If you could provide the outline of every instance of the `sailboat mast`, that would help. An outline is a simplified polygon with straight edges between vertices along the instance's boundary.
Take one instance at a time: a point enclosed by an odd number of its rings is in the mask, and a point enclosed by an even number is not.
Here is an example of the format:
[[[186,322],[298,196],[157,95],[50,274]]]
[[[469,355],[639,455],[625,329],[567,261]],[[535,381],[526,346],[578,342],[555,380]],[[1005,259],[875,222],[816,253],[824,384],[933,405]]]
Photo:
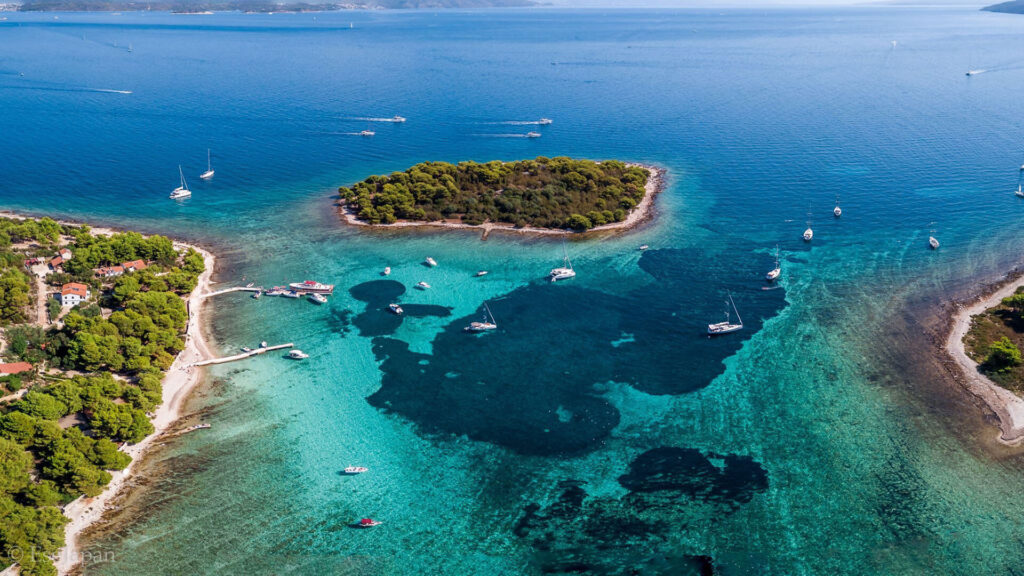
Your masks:
[[[742,318],[740,316],[736,307],[733,299],[731,295],[732,294],[729,294],[729,298],[733,308],[734,312],[736,314],[738,322],[741,327],[743,324]]]
[[[496,323],[487,303],[485,301],[484,306],[489,320],[492,324],[496,324]]]
[[[211,162],[210,149],[208,149],[208,171],[212,170],[211,169]]]

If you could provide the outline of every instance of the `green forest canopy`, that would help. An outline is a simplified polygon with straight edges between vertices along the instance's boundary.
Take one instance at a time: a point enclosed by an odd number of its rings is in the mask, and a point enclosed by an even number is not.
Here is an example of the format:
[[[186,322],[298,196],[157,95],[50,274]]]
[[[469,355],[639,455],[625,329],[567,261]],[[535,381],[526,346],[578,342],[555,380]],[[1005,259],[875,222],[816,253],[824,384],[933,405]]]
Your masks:
[[[0,324],[25,322],[30,280],[22,264],[27,253],[52,256],[62,233],[75,239],[69,246],[74,258],[64,264],[64,272],[50,274],[47,281],[56,285],[72,280],[89,283],[112,313],[105,319],[96,304],[81,305],[68,313],[61,328],[21,324],[7,327],[4,336],[9,345],[4,358],[87,374],[47,376],[48,385],[32,388],[23,397],[0,407],[0,547],[1,567],[18,559],[21,575],[32,576],[56,574],[49,557],[62,547],[65,518],[58,507],[82,495],[95,496],[111,481],[110,470],[122,470],[131,458],[117,449],[120,442],[139,442],[154,430],[147,413],[162,401],[162,376],[184,344],[182,339],[188,319],[183,297],[194,289],[205,265],[202,256],[191,248],[179,253],[168,238],[127,232],[106,236],[93,236],[86,227],[63,226],[51,220],[20,220],[0,218]],[[110,286],[95,279],[92,268],[140,258],[152,264],[147,269],[118,277]],[[11,392],[21,385],[20,378],[8,376],[3,383]],[[81,426],[59,424],[60,419],[74,414]],[[16,248],[13,243],[31,244]],[[17,550],[34,552],[19,555]]]
[[[488,222],[511,224],[518,227],[567,228],[582,230],[608,223],[621,221],[643,198],[650,171],[645,168],[613,160],[599,162],[561,157],[535,159],[510,162],[462,162],[457,165],[445,162],[425,162],[387,176],[372,176],[350,187],[339,187],[339,195],[356,217],[371,224],[389,224],[400,220],[430,222],[445,219],[460,219],[464,224],[476,225]]]

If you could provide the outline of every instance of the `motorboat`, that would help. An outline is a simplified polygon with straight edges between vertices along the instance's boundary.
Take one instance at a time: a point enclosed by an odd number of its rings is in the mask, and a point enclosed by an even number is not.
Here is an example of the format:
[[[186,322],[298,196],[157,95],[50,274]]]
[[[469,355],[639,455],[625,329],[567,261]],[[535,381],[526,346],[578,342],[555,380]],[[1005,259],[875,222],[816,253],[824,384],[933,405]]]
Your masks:
[[[404,311],[403,310],[401,306],[395,303],[391,303],[388,307],[391,312],[397,315],[402,315]]]
[[[287,291],[286,287],[282,286],[276,286],[271,289],[265,292],[265,295],[270,296],[281,296]]]
[[[930,236],[929,239],[929,246],[933,249],[937,249],[941,246],[939,242],[934,236]]]
[[[402,123],[406,122],[406,118],[396,115],[390,119],[391,122],[398,123]]]
[[[262,292],[261,291],[257,291],[253,293],[251,297],[254,299],[258,299],[262,296]]]
[[[321,294],[317,293],[310,293],[307,298],[311,301],[317,304],[323,304],[327,303],[328,299]]]
[[[369,137],[375,136],[375,132],[370,130],[364,130],[359,133],[360,136]]]
[[[292,291],[306,293],[312,293],[329,294],[333,293],[334,285],[324,284],[311,280],[307,280],[300,283],[290,283],[289,287]]]
[[[480,270],[473,276],[478,277],[479,277],[487,275],[489,272],[486,270]]]
[[[382,521],[379,521],[368,518],[364,518],[359,521],[351,525],[357,528],[368,528],[372,527],[377,526],[383,523]]]
[[[310,356],[299,349],[295,349],[288,352],[288,358],[293,359],[299,360],[308,358]]]
[[[416,284],[416,287],[422,290],[425,290],[431,288],[431,287],[428,283],[424,282],[421,281]]]
[[[436,261],[431,257],[426,257],[425,262],[428,266],[433,267],[437,266],[438,265]]]
[[[537,123],[540,125],[549,125],[553,123],[552,119],[546,118],[541,118]]]
[[[641,245],[639,248],[640,251],[645,251],[649,249],[649,245],[643,244],[645,245]]]
[[[347,475],[354,475],[364,473],[370,470],[366,467],[356,466],[349,466],[344,469],[343,473]]]
[[[281,293],[281,296],[287,298],[292,298],[296,299],[301,297],[301,294],[295,291],[291,290],[288,290]]]
[[[543,135],[540,133],[531,131],[526,134],[527,139],[528,138],[539,138]]]
[[[391,268],[389,267],[385,267],[383,271],[383,275],[385,276],[389,276],[391,272]]]

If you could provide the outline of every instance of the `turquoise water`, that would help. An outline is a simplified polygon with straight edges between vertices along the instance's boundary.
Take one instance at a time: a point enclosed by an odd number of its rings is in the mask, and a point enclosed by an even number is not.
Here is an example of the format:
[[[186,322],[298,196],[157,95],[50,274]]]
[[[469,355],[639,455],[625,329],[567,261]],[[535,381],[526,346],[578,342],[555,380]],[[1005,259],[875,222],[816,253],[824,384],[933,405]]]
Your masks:
[[[294,341],[312,356],[301,364],[270,356],[216,368],[190,407],[214,428],[182,437],[154,453],[141,486],[108,526],[86,539],[85,548],[110,561],[87,564],[87,574],[296,573],[697,573],[711,563],[720,574],[1010,574],[1022,564],[1020,456],[995,444],[996,430],[976,405],[955,388],[933,352],[944,303],[1020,263],[1021,203],[1012,196],[1024,156],[1018,98],[1024,85],[1024,58],[1016,48],[1024,19],[959,8],[862,8],[755,11],[512,11],[183,16],[164,14],[12,14],[0,26],[0,199],[4,206],[174,234],[212,245],[222,257],[217,281],[274,284],[313,277],[339,285],[329,305],[223,295],[212,304],[215,345],[224,352],[261,341]],[[578,278],[551,286],[541,277],[561,260],[561,241],[463,232],[365,231],[339,226],[329,198],[335,186],[425,160],[512,159],[542,154],[621,158],[664,165],[670,176],[654,222],[630,234],[568,241]],[[720,318],[726,292],[732,292],[749,329],[734,337],[707,340],[701,327]],[[501,328],[473,337],[460,332],[487,301]],[[784,253],[782,288],[762,291],[776,243]],[[179,205],[166,200],[181,163],[195,195]],[[538,128],[506,123],[552,117],[540,140],[501,136]],[[373,531],[349,530],[347,523],[367,515],[387,522]],[[396,299],[411,313],[400,321],[380,309]],[[815,234],[812,245],[800,241],[809,206]],[[209,147],[217,177],[198,181]],[[339,477],[347,465],[368,465],[368,475]],[[399,125],[363,120],[396,114],[410,119]],[[837,194],[845,211],[841,220],[830,215]],[[943,248],[926,249],[932,228]]]

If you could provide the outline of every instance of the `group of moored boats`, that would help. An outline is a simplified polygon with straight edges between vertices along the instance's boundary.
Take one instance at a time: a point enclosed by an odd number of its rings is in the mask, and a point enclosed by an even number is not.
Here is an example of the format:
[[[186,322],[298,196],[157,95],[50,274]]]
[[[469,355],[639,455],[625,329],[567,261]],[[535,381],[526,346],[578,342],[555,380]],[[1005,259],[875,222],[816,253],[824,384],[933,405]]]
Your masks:
[[[310,280],[301,282],[291,283],[286,286],[276,286],[268,290],[258,290],[253,293],[253,299],[259,299],[262,295],[271,296],[279,296],[285,298],[299,299],[304,296],[309,300],[317,304],[324,304],[328,302],[327,295],[333,294],[334,285],[322,283]]]
[[[495,330],[497,325],[489,308],[486,302],[484,303],[485,313],[482,322],[472,322],[463,329],[468,332],[479,332],[491,330]],[[399,316],[404,315],[404,310],[399,303],[392,303],[388,305],[388,310],[392,313]],[[439,264],[431,257],[427,257],[424,261],[425,265],[431,268],[435,267]],[[424,281],[420,281],[414,286],[421,290],[426,290],[431,288],[430,284]],[[488,270],[479,270],[473,277],[481,277],[488,274]],[[388,276],[391,274],[391,267],[385,267],[381,275]]]
[[[181,165],[179,166],[180,185],[171,192],[169,198],[174,200],[187,198],[191,197],[192,193],[187,184]],[[208,148],[208,166],[206,171],[199,175],[201,180],[208,180],[212,179],[215,173],[212,168],[210,152]]]

